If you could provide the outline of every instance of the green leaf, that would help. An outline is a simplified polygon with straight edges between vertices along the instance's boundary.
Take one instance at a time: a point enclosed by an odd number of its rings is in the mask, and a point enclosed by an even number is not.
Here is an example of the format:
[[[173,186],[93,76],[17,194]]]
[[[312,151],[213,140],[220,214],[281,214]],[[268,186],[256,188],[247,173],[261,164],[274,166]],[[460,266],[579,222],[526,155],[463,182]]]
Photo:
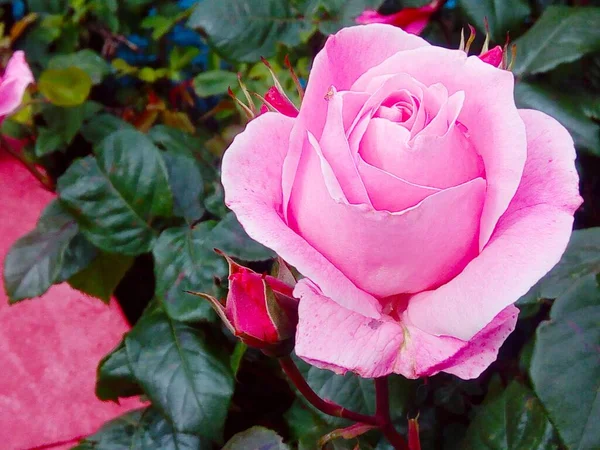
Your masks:
[[[495,395],[493,399],[487,398],[483,406],[477,413],[468,430],[461,449],[517,450],[546,450],[559,448],[555,438],[556,434],[544,411],[542,405],[531,391],[514,380],[501,395]]]
[[[63,137],[53,129],[51,129],[44,127],[38,127],[38,134],[35,143],[35,155],[38,157],[42,157],[48,154],[61,149],[66,143],[63,139]]]
[[[519,300],[518,305],[526,305],[538,303],[544,299],[554,299],[560,296],[581,279],[589,275],[600,273],[600,227],[578,230],[572,233],[568,246],[559,263],[546,275],[523,297]]]
[[[91,119],[82,129],[81,132],[83,136],[86,140],[94,145],[100,144],[103,139],[115,132],[122,130],[135,130],[135,127],[129,123],[111,114],[101,114]]]
[[[119,346],[101,360],[98,366],[95,390],[96,396],[101,400],[118,402],[118,398],[140,395],[143,393],[134,376],[129,361],[123,341]]]
[[[229,255],[247,261],[260,261],[269,259],[275,257],[274,252],[253,240],[249,237],[238,221],[234,213],[230,212],[216,225],[212,232],[212,238],[211,245]]]
[[[344,27],[355,25],[355,19],[366,9],[377,10],[383,2],[382,0],[309,0],[304,11],[304,15],[308,23],[304,24],[306,32],[310,33],[311,26],[316,23],[320,32],[326,35],[335,33]]]
[[[41,295],[59,278],[63,264],[63,260],[71,242],[78,233],[78,226],[74,219],[54,201],[47,208],[38,222],[35,229],[16,241],[5,258],[4,267],[4,278],[5,288],[11,303]]]
[[[71,241],[64,255],[60,274],[58,278],[55,282],[62,282],[67,280],[76,274],[82,271],[90,265],[98,255],[98,249],[91,244],[83,235],[82,233],[78,233]]]
[[[600,8],[584,7],[550,6],[544,12],[541,17],[528,32],[516,41],[518,52],[514,70],[517,75],[531,74],[549,71],[561,64],[574,61],[589,53],[600,50]]]
[[[200,219],[204,213],[203,195],[204,191],[204,186],[202,176],[199,167],[193,157],[171,151],[167,151],[162,154],[168,173],[170,187],[173,197],[173,212],[175,216],[184,218],[190,224]]]
[[[193,81],[194,89],[196,93],[199,97],[207,97],[224,94],[228,92],[228,88],[231,87],[232,89],[236,87],[238,82],[237,75],[232,72],[221,70],[214,70],[212,71],[204,72],[195,77]]]
[[[214,253],[214,247],[211,232],[214,226],[214,222],[203,222],[193,227],[169,228],[161,234],[153,250],[155,262],[156,294],[162,300],[169,315],[177,320],[192,321],[205,320],[214,317],[209,302],[185,292],[187,290],[215,294],[214,276],[221,277],[227,275],[227,266],[223,258]]]
[[[57,106],[70,107],[76,106],[85,102],[89,95],[92,85],[92,80],[88,74],[79,68],[75,67],[71,67],[66,69],[48,69],[41,73],[38,83],[38,87],[41,93],[52,103]]]
[[[177,71],[181,70],[187,67],[200,53],[200,49],[193,47],[188,46],[183,48],[179,47],[175,47],[169,54],[169,66],[170,70]]]
[[[212,450],[212,444],[207,440],[196,435],[178,432],[172,426],[155,408],[149,408],[132,411],[107,423],[96,433],[81,442],[72,450],[126,450],[141,449],[180,450],[186,449],[193,450]]]
[[[235,435],[231,438],[223,448],[223,450],[248,450],[252,449],[261,450],[289,450],[289,447],[283,443],[283,439],[279,435],[273,431],[262,427],[256,426]]]
[[[84,49],[77,52],[63,55],[54,56],[48,63],[48,68],[53,69],[67,69],[71,67],[76,67],[82,70],[88,74],[94,84],[100,84],[104,78],[112,72],[112,67],[108,62],[95,52],[89,49]]]
[[[525,22],[531,14],[531,9],[527,0],[460,0],[459,3],[467,16],[470,23],[474,25],[480,31],[485,32],[484,24],[486,17],[489,23],[490,34],[493,41],[497,43],[503,44],[506,39],[507,32],[514,37],[523,27]]]
[[[596,155],[600,155],[600,126],[592,121],[585,115],[577,96],[571,96],[553,89],[546,85],[523,82],[518,82],[515,88],[515,99],[518,107],[536,109],[541,111],[553,117],[568,129],[577,145],[587,148]]]
[[[133,263],[134,257],[117,254],[112,254],[103,252],[96,257],[90,265],[67,280],[71,287],[108,303],[114,291],[122,279]]]
[[[61,140],[66,144],[70,144],[78,133],[85,121],[89,119],[102,109],[102,105],[92,101],[87,101],[83,105],[67,108],[63,108],[50,104],[44,105],[42,112],[43,117],[49,128],[52,132],[61,137]]]
[[[530,373],[535,390],[566,446],[573,449],[585,449],[600,448],[600,429],[597,425],[597,419],[600,415],[600,366],[599,362],[600,346],[600,291],[594,274],[582,278],[565,293],[556,300],[551,312],[550,321],[544,322],[537,330],[535,346],[531,363]]]
[[[167,172],[159,151],[147,137],[136,131],[122,130],[108,136],[98,148],[97,158],[88,157],[75,161],[58,181],[58,191],[61,202],[66,205],[76,218],[82,232],[93,244],[107,252],[135,255],[151,251],[157,235],[149,223],[156,217],[168,217],[172,211],[172,196],[169,188]]]
[[[220,440],[233,391],[233,376],[227,363],[221,359],[219,354],[206,343],[203,332],[179,322],[172,321],[163,311],[155,310],[144,315],[125,338],[125,344],[131,367],[136,378],[151,401],[171,422],[178,431],[187,432],[197,432],[207,438]]]
[[[242,2],[235,0],[205,0],[198,3],[188,22],[190,28],[202,28],[208,37],[209,43],[225,58],[237,61],[252,62],[258,61],[261,56],[268,58],[274,55],[278,43],[287,43],[293,45],[299,43],[299,35],[302,25],[302,19],[288,0],[246,0]]]

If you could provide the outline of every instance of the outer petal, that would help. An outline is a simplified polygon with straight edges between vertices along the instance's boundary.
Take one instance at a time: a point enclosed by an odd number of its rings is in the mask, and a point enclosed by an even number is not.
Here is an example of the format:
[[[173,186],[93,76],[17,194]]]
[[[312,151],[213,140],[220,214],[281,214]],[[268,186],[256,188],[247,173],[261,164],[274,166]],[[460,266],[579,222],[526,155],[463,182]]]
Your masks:
[[[20,104],[25,91],[28,85],[35,81],[25,59],[25,54],[21,51],[17,51],[12,56],[9,61],[4,74],[0,82],[0,118],[10,114],[16,110]]]
[[[327,108],[325,96],[332,84],[339,91],[348,90],[357,79],[371,68],[378,65],[391,56],[399,52],[406,50],[430,46],[426,41],[390,25],[382,24],[373,24],[346,28],[328,38],[324,48],[315,58],[310,74],[299,118],[312,133],[320,140]]]
[[[468,129],[469,139],[483,160],[485,167],[488,186],[484,210],[481,220],[480,249],[487,243],[499,219],[506,210],[519,186],[527,154],[525,128],[515,106],[513,97],[514,81],[512,73],[497,69],[483,62],[475,56],[468,58],[463,51],[445,49],[437,47],[427,47],[400,53],[391,57],[362,76],[353,86],[353,90],[363,90],[375,76],[405,72],[426,85],[442,83],[451,95],[460,90],[465,92],[465,100],[462,111],[458,119]]]
[[[411,299],[408,308],[408,315],[412,323],[427,333],[452,336],[466,340],[470,339],[488,324],[497,314],[524,294],[558,262],[565,249],[571,233],[574,212],[582,202],[578,192],[578,177],[574,166],[575,152],[572,139],[564,127],[550,117],[538,111],[521,110],[520,114],[527,128],[528,156],[521,184],[509,208],[500,220],[490,241],[480,255],[468,264],[462,273],[445,285],[434,291],[421,293]]]
[[[303,279],[295,287],[294,296],[300,298],[299,307],[299,321],[296,336],[295,352],[301,358],[318,367],[328,369],[340,374],[352,371],[366,378],[384,376],[393,372],[398,352],[403,342],[403,330],[399,323],[382,316],[380,320],[369,318],[342,307],[337,303],[322,294],[310,280]]]
[[[306,276],[319,281],[321,289],[329,295],[336,294],[343,298],[345,304],[368,316],[379,317],[380,304],[372,296],[360,290],[321,254],[287,226],[282,217],[282,189],[281,182],[283,161],[286,155],[294,119],[275,113],[266,113],[249,123],[245,131],[237,136],[223,157],[222,180],[225,191],[225,202],[235,213],[243,227],[252,238],[272,249]]]
[[[459,186],[435,193],[429,196],[413,208],[392,214],[384,211],[375,211],[363,205],[350,205],[340,200],[339,189],[332,171],[326,160],[319,153],[318,143],[313,140],[313,151],[304,151],[290,202],[288,225],[302,236],[355,284],[364,291],[379,297],[418,292],[440,285],[456,276],[476,254],[480,215],[485,194],[485,180],[478,178]],[[344,293],[323,290],[326,294],[345,307]],[[314,276],[304,273],[323,289],[323,275]],[[359,312],[355,307],[348,308]]]
[[[442,371],[454,374],[462,378],[475,378],[496,359],[499,348],[516,324],[518,309],[513,306],[508,307],[469,342],[450,337],[438,337],[425,333],[403,319],[402,324],[385,316],[378,320],[365,317],[344,308],[322,294],[311,281],[304,279],[297,284],[293,295],[300,298],[299,317],[295,350],[298,356],[317,367],[328,369],[340,374],[351,371],[368,378],[397,373],[409,378],[430,376]]]

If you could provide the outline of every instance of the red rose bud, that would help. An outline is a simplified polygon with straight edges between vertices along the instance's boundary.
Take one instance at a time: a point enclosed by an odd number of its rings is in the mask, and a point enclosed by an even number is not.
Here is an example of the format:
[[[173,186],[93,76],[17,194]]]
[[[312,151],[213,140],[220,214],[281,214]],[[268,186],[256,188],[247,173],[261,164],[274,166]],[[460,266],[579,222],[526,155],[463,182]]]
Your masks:
[[[229,284],[229,292],[224,305],[214,297],[204,294],[197,294],[209,300],[217,313],[232,333],[249,346],[260,349],[267,353],[278,355],[289,353],[293,347],[293,340],[298,320],[298,302],[292,297],[293,288],[290,284],[291,273],[283,261],[280,261],[280,270],[276,276],[258,274],[250,269],[236,263],[223,254],[227,259],[230,267]]]
[[[265,102],[275,110],[289,117],[298,117],[299,112],[295,105],[290,101],[288,97],[281,93],[276,86],[272,86],[267,92],[264,97]]]
[[[504,60],[504,51],[501,46],[497,46],[478,56],[482,61],[487,63],[495,67],[500,68],[502,67]]]
[[[398,12],[390,15],[383,15],[374,10],[366,10],[355,20],[359,24],[383,23],[396,26],[404,30],[409,33],[418,35],[422,32],[429,22],[431,16],[443,6],[444,1],[436,0],[429,4],[418,8],[405,8]]]

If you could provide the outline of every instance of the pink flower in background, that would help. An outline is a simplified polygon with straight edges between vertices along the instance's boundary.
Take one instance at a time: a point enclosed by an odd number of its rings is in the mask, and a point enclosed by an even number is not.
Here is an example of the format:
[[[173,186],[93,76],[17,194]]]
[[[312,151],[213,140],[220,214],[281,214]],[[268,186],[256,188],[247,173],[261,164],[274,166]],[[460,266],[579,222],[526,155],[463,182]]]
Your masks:
[[[314,62],[298,118],[269,112],[250,122],[224,155],[222,174],[226,202],[251,237],[272,249],[306,277],[297,283],[293,295],[300,300],[295,353],[311,364],[340,373],[352,370],[364,377],[379,377],[395,372],[414,379],[444,371],[466,379],[476,377],[496,359],[498,349],[514,328],[519,310],[513,304],[558,262],[570,237],[574,212],[580,205],[573,141],[563,125],[541,112],[515,108],[513,75],[462,51],[439,48],[396,27],[381,24],[346,28],[330,38]]]
[[[504,57],[504,51],[501,46],[497,46],[478,56],[481,60],[493,66],[498,68],[502,66],[503,61]]]
[[[400,11],[396,13],[388,15],[383,15],[374,10],[366,10],[356,19],[356,23],[365,25],[376,23],[389,24],[401,28],[409,33],[419,35],[427,25],[432,15],[440,9],[445,2],[441,0],[434,0],[429,4],[416,8],[404,8]]]
[[[34,82],[34,78],[26,61],[23,51],[17,51],[11,57],[3,74],[0,78],[0,121],[5,117],[15,111],[21,103],[23,96],[28,85]]]

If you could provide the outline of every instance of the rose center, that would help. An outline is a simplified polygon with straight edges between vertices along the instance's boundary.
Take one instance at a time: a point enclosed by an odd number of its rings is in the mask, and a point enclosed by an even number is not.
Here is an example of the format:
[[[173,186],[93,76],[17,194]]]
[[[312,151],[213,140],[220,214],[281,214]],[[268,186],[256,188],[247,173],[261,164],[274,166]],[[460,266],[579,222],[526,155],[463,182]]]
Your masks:
[[[377,118],[383,118],[402,125],[409,127],[411,120],[419,107],[419,100],[412,95],[407,91],[399,91],[392,94],[382,102],[374,116]]]

